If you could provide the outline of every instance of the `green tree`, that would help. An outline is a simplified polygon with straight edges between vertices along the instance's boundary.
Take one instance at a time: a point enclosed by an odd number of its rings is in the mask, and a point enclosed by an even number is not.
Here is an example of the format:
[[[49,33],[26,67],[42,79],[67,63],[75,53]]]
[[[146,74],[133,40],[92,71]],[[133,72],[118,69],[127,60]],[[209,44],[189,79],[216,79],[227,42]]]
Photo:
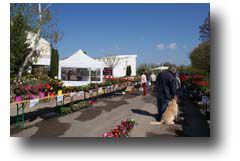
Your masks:
[[[59,62],[59,55],[57,50],[53,48],[51,50],[51,58],[50,67],[50,71],[49,76],[52,78],[56,78],[54,77],[58,76]]]
[[[126,72],[126,76],[131,76],[131,72],[132,72],[130,64],[129,66],[127,66]]]
[[[207,72],[210,72],[210,42],[208,41],[203,43],[202,43],[197,47],[190,53],[190,57],[191,63],[193,68],[199,69]]]
[[[26,31],[28,27],[26,21],[22,15],[20,14],[18,14],[13,18],[12,19],[10,27],[10,60],[11,58],[10,65],[10,74],[11,78],[16,77],[20,67],[22,66],[22,62],[24,62],[25,58],[31,51],[27,42],[27,33]]]
[[[210,39],[211,34],[210,23],[210,13],[208,13],[208,17],[204,20],[204,23],[200,26],[199,27],[200,31],[199,29],[200,38],[202,41],[203,42],[209,41]]]
[[[139,64],[137,68],[137,74],[140,75],[142,75],[140,74],[148,71],[148,65],[146,64]]]
[[[33,57],[37,58],[39,55],[39,49],[36,48],[39,44],[40,37],[44,38],[50,42],[53,45],[59,41],[60,37],[59,32],[56,27],[57,26],[55,22],[53,21],[52,16],[52,15],[49,9],[49,5],[48,5],[43,8],[42,7],[47,4],[26,3],[11,3],[10,8],[10,20],[12,25],[12,20],[19,14],[23,15],[23,16],[26,21],[28,27],[26,31],[29,32],[36,34],[36,36],[33,40],[32,48],[31,52],[27,55],[26,55],[19,68],[17,76],[17,79],[20,79],[27,65],[31,62]]]

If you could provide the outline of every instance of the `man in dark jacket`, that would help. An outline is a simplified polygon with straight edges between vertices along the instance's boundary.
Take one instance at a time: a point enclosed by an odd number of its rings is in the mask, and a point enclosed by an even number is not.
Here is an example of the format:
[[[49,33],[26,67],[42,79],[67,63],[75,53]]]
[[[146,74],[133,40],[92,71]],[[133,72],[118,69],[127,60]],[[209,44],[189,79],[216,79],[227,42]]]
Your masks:
[[[158,113],[157,120],[159,121],[166,108],[167,107],[169,102],[172,98],[176,97],[176,80],[175,76],[176,72],[176,67],[175,65],[171,65],[168,70],[162,71],[157,77],[155,89],[157,99]]]

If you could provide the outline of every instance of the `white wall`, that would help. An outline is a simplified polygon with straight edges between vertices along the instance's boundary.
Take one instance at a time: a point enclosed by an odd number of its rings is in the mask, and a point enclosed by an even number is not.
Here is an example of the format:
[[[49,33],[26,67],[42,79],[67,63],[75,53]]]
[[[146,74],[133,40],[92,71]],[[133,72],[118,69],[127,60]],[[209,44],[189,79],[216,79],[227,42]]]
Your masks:
[[[119,59],[119,62],[115,68],[113,70],[113,76],[116,77],[121,77],[126,76],[126,69],[129,64],[131,67],[132,73],[131,71],[131,76],[135,76],[136,74],[136,60],[137,56],[135,55],[120,55],[116,57],[120,58]],[[98,58],[100,59],[96,59],[103,62],[102,58]],[[107,67],[106,64],[105,67]]]
[[[39,48],[40,56],[38,58],[36,63],[32,63],[34,64],[39,65],[50,65],[51,53],[51,47],[49,42],[42,38],[40,38],[39,43]],[[35,44],[36,36],[38,36],[34,33],[28,32],[27,38],[27,42],[28,42],[31,48],[33,48]]]
[[[129,57],[131,56],[127,57],[120,58],[120,60],[118,64],[113,70],[113,76],[115,77],[119,77],[126,76],[126,72],[127,66],[131,65],[129,66],[131,66],[131,70],[132,70],[131,76],[135,76],[136,74],[136,57],[133,56]]]

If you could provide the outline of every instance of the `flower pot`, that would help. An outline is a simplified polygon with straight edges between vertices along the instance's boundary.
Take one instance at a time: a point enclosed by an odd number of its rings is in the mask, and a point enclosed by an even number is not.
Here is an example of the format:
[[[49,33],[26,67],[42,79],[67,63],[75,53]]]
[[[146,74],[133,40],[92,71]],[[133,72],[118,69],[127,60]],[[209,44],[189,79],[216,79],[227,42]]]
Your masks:
[[[45,97],[45,93],[43,92],[39,92],[39,97],[40,99]]]
[[[21,102],[22,100],[22,96],[16,96],[15,99],[16,102]]]
[[[54,96],[54,92],[50,92],[49,96],[52,97]]]
[[[59,95],[57,96],[62,95],[62,90],[58,90],[57,95]]]

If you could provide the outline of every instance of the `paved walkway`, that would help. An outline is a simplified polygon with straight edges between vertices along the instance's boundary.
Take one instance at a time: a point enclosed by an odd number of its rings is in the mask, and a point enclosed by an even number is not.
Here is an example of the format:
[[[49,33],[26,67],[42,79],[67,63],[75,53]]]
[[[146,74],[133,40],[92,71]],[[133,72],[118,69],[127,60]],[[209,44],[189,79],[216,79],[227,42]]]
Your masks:
[[[150,125],[150,121],[155,121],[155,115],[157,111],[155,98],[151,95],[143,96],[138,92],[130,94],[115,96],[111,98],[103,98],[98,100],[97,103],[90,107],[61,117],[56,117],[49,119],[43,119],[39,117],[31,122],[26,122],[25,129],[18,129],[11,125],[11,136],[24,137],[50,136],[57,137],[100,137],[103,133],[113,129],[115,125],[120,124],[121,120],[128,118],[133,118],[138,123],[131,132],[131,137],[150,137],[159,136],[163,137],[188,136],[209,136],[209,129],[205,117],[200,112],[198,107],[187,99],[182,104],[181,108],[183,113],[181,115],[180,120],[174,125],[169,126],[167,125]]]

